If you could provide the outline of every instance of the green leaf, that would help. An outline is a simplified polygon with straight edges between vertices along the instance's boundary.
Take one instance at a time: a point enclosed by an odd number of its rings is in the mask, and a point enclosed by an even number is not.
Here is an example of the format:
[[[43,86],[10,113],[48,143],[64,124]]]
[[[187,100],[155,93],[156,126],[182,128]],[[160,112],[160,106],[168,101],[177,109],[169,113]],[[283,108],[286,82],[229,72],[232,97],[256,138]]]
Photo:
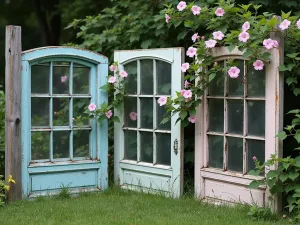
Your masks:
[[[281,173],[283,174],[280,174],[279,178],[282,182],[286,181],[289,177],[289,175],[285,173]]]
[[[287,136],[286,132],[284,131],[279,132],[276,136],[277,137],[281,140],[284,140]]]
[[[216,74],[217,73],[210,73],[209,76],[209,82],[210,82],[215,78]]]
[[[258,170],[251,170],[246,174],[254,176],[259,176],[260,175],[260,171]]]
[[[294,136],[294,137],[299,144],[300,142],[300,130],[297,130],[295,135]]]
[[[297,96],[300,94],[300,88],[295,88],[293,91],[294,95]]]
[[[188,112],[187,114],[187,111],[181,111],[179,115],[180,115],[181,120],[184,120],[187,116]]]
[[[234,50],[236,46],[232,44],[228,46],[229,53],[230,52],[232,52]]]
[[[249,184],[248,188],[253,189],[257,189],[259,186],[260,185],[258,181],[255,180],[253,181]]]
[[[287,57],[292,58],[292,59],[297,57],[299,53],[292,53],[290,54],[286,54]]]
[[[299,173],[297,172],[290,172],[288,176],[289,176],[290,179],[294,181],[295,179],[299,177]]]
[[[294,83],[297,83],[297,78],[295,77],[288,77],[286,80],[286,82],[289,86]]]
[[[120,123],[120,119],[116,116],[115,115],[112,119],[113,122]]]
[[[290,111],[286,114],[298,114],[300,111],[300,109],[295,109]]]
[[[191,116],[195,116],[196,114],[196,110],[194,109],[190,110],[189,112]]]
[[[254,51],[253,53],[253,50],[249,49],[245,52],[244,51],[243,57],[244,59],[250,57],[252,54],[253,56]]]
[[[281,65],[278,67],[279,71],[283,72],[286,71],[291,71],[295,66],[295,64],[291,63],[292,64],[282,65]]]
[[[164,117],[160,123],[160,124],[164,124],[168,122],[170,119],[170,117]]]
[[[150,46],[151,46],[152,42],[152,40],[144,40],[141,44],[141,48],[146,49]]]
[[[278,173],[278,171],[274,170],[270,170],[267,175],[267,179],[271,179],[275,177],[277,177]]]
[[[180,32],[177,36],[177,40],[181,40],[184,39],[187,34],[187,32],[185,31]]]

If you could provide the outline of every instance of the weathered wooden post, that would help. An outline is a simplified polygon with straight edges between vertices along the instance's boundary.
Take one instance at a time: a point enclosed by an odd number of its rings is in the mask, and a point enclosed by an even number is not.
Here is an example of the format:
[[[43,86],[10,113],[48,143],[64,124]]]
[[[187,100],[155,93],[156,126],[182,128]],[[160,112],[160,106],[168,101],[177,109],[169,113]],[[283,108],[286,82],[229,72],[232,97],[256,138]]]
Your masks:
[[[6,26],[6,40],[5,57],[6,61],[5,70],[5,89],[6,95],[5,100],[6,104],[5,127],[5,175],[6,181],[11,174],[17,183],[15,184],[10,184],[10,189],[7,193],[8,201],[10,201],[23,198],[22,197],[21,160],[22,156],[21,151],[21,120],[20,122],[21,114],[21,48],[21,27],[17,26]]]

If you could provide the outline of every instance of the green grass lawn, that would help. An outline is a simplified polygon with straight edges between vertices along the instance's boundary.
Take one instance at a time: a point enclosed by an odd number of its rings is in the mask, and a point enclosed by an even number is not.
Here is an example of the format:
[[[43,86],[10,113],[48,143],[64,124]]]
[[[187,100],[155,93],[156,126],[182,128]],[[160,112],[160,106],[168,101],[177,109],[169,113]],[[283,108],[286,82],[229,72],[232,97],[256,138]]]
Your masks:
[[[0,225],[17,225],[21,224],[28,225],[82,225],[86,224],[91,225],[154,225],[158,224],[167,225],[235,225],[285,225],[289,224],[287,220],[273,221],[256,221],[252,220],[247,217],[247,207],[219,207],[202,203],[192,198],[173,199],[145,194],[140,194],[132,192],[110,191],[102,193],[83,194],[78,197],[65,199],[53,198],[41,198],[34,201],[24,201],[16,202],[7,207],[0,208]]]

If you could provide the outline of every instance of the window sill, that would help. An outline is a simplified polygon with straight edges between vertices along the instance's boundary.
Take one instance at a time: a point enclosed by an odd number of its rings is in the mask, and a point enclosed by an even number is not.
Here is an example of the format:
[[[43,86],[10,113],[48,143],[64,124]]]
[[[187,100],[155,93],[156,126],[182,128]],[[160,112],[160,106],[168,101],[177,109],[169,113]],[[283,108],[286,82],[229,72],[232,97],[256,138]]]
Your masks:
[[[73,161],[67,160],[69,161],[64,161],[42,162],[30,162],[30,165],[29,163],[28,167],[32,167],[55,166],[67,166],[81,164],[93,164],[100,163],[100,161],[98,160],[93,160],[87,159],[89,160],[79,160]]]

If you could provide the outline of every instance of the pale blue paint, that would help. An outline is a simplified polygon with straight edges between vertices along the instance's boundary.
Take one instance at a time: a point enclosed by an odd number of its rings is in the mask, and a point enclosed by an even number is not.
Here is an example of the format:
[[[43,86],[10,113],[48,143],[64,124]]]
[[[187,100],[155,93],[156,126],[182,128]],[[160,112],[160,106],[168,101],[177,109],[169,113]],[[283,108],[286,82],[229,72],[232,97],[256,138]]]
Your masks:
[[[107,177],[108,133],[107,121],[100,123],[95,120],[91,123],[90,142],[90,155],[92,159],[73,158],[72,152],[73,142],[70,137],[70,158],[68,159],[53,159],[53,130],[69,130],[72,138],[73,97],[71,98],[70,103],[69,120],[71,127],[66,126],[45,128],[40,129],[45,131],[49,130],[50,134],[50,156],[48,162],[44,160],[37,160],[31,165],[31,132],[36,132],[31,130],[31,75],[30,66],[38,63],[51,62],[49,78],[50,80],[49,95],[41,94],[36,94],[35,97],[48,98],[50,105],[49,122],[53,125],[53,118],[52,114],[53,108],[53,97],[72,97],[67,95],[53,95],[52,90],[52,79],[53,77],[52,62],[59,61],[70,62],[70,76],[72,76],[72,63],[78,63],[87,66],[91,68],[90,77],[90,95],[76,95],[75,98],[85,98],[90,97],[92,102],[98,105],[107,100],[107,93],[99,89],[106,81],[106,77],[108,73],[108,61],[107,57],[85,50],[67,47],[47,47],[26,51],[22,53],[22,66],[21,107],[22,135],[21,133],[22,145],[22,183],[23,197],[26,198],[32,196],[36,196],[45,191],[59,189],[62,185],[67,186],[71,183],[72,190],[78,191],[84,187],[87,190],[103,189],[107,188],[108,184]],[[72,77],[69,78],[70,92],[72,96]],[[69,161],[73,159],[78,161]]]

